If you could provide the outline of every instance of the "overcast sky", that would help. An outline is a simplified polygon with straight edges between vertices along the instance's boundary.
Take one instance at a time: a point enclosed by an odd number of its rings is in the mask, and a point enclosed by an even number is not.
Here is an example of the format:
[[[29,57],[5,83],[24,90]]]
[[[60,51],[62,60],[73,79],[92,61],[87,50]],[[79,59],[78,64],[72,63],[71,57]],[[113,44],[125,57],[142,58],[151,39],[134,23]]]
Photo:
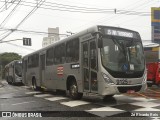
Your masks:
[[[143,40],[151,40],[151,19],[150,15],[151,7],[160,7],[160,0],[37,0],[22,0],[19,2],[21,0],[5,0],[9,2],[14,1],[16,2],[12,3],[7,3],[5,4],[4,0],[0,0],[0,40],[6,41],[8,40],[21,39],[24,37],[28,37],[32,39],[32,46],[28,47],[22,45],[22,41],[15,41],[7,43],[0,43],[0,53],[7,52],[15,52],[21,55],[25,55],[38,49],[42,48],[42,43],[43,37],[47,37],[47,34],[42,34],[23,32],[26,31],[32,31],[47,32],[48,27],[59,27],[60,31],[60,34],[67,34],[66,31],[70,31],[76,33],[87,28],[97,24],[102,25],[121,27],[131,29],[139,32]],[[27,17],[22,23],[22,21],[32,10],[36,10],[32,14]],[[21,31],[15,31],[11,33],[11,29],[23,30]],[[39,3],[38,8],[34,8],[40,1],[41,7]],[[114,13],[115,8],[117,14]],[[63,38],[66,36],[61,36],[59,37]],[[127,12],[131,10],[133,12]],[[18,2],[20,4],[17,6]]]

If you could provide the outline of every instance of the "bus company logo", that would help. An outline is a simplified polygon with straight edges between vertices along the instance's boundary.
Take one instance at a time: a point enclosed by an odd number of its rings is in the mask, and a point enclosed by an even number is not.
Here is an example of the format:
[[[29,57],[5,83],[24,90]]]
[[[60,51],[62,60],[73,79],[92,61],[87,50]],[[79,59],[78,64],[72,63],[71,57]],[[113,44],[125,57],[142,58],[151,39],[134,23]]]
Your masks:
[[[12,117],[11,114],[12,116],[11,112],[2,112],[2,117]]]
[[[59,76],[63,76],[64,67],[63,66],[59,66],[58,68],[57,66],[57,75]]]

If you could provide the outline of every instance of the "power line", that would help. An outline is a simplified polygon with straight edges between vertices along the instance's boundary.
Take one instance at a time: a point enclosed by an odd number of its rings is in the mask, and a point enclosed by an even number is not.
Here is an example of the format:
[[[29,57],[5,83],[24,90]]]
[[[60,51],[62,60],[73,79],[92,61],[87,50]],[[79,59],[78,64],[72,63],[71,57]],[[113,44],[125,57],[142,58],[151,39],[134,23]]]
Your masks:
[[[18,6],[20,5],[18,4],[22,1],[20,0],[19,0],[15,7],[14,8],[8,15],[0,25],[1,28],[3,24],[7,19],[9,19],[10,16],[13,15],[13,14]],[[13,31],[12,31],[8,33],[3,37],[2,37],[0,41],[1,41],[10,35]]]
[[[16,29],[28,18],[41,6],[44,2],[46,0],[41,0],[38,4],[37,2],[37,6],[34,6],[34,7],[28,15],[27,13],[27,16],[14,28]]]
[[[115,18],[117,18],[115,20],[117,20],[122,17],[124,17],[122,15],[124,14],[116,14],[119,16],[112,15],[111,17],[107,18],[108,17],[103,17],[95,21],[92,21],[92,23],[95,22],[93,23],[98,22],[102,23],[106,22],[114,21],[114,17]],[[134,6],[136,2],[136,4],[140,2],[138,1],[140,0],[136,1],[133,3],[132,3],[127,6],[121,9],[124,9],[129,8],[128,11],[130,11],[139,7],[144,4],[144,2],[134,7],[132,7],[133,6]],[[84,26],[91,23],[90,21],[89,23],[88,23],[84,25],[82,26]],[[130,6],[133,8],[131,10]],[[103,22],[103,21],[104,21],[105,22]]]
[[[15,29],[1,28],[0,29],[0,30],[4,30],[18,32],[22,32],[32,34],[48,34],[55,35],[68,36],[68,34],[61,34],[55,33],[51,33],[40,31],[35,31],[27,30]]]
[[[7,44],[21,48],[33,51],[37,51],[34,49],[28,48],[18,45],[11,43],[5,43]]]
[[[1,41],[7,37],[18,28],[21,24],[35,12],[44,2],[45,0],[44,1],[42,0],[38,3],[36,4],[38,5],[34,6],[34,8],[30,11],[32,12],[29,12],[25,18],[24,17],[22,21],[21,19],[21,22],[15,27],[16,28],[12,30],[0,40]],[[20,5],[20,2],[17,4]],[[20,1],[21,1],[22,0],[20,0]]]
[[[13,40],[1,41],[0,42],[1,43],[5,43],[13,41],[22,40],[24,39],[15,39]]]
[[[4,25],[7,20],[7,18],[8,20],[10,16],[11,18],[11,16],[15,11],[17,7],[18,7],[20,2],[22,1],[20,0],[19,0],[17,4],[16,5],[12,10],[5,18],[0,25],[0,27],[2,27],[3,23]]]
[[[62,4],[58,4],[53,6],[51,3],[52,2],[46,2],[44,3],[49,3],[49,6],[48,4],[44,4],[38,8],[53,10],[64,11],[73,12],[88,13],[113,13],[111,14],[115,13],[115,8],[113,9],[107,9],[93,8],[81,7],[77,6],[73,6]],[[149,12],[139,12],[135,11],[119,10],[117,8],[117,14],[121,14],[132,15],[138,15],[143,16],[150,15]],[[36,7],[33,5],[37,4],[32,2],[27,2],[23,1],[23,4],[21,1],[20,5],[28,6],[32,7]],[[14,4],[16,4],[15,2]],[[62,6],[59,6],[60,5]],[[69,6],[71,7],[68,7]]]

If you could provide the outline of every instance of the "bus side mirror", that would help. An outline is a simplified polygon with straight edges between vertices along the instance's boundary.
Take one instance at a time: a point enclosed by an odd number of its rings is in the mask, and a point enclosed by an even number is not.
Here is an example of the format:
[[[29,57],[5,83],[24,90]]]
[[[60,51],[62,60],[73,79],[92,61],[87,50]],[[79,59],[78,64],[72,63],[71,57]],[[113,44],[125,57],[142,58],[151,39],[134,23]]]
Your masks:
[[[103,47],[102,43],[102,39],[100,37],[98,40],[98,48],[102,48]]]

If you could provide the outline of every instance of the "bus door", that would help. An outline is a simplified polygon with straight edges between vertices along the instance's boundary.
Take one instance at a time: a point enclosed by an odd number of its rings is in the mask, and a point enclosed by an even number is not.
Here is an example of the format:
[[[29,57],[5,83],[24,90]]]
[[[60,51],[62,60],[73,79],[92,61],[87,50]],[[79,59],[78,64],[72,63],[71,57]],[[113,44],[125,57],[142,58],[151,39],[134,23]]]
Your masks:
[[[83,90],[87,92],[92,92],[96,93],[98,92],[98,88],[97,73],[97,53],[95,39],[93,39],[82,43],[81,46],[82,44],[82,66],[83,66],[82,70],[83,86]]]
[[[40,85],[44,85],[45,81],[44,83],[45,77],[45,54],[41,54],[43,55],[40,55],[40,77],[39,75],[40,79]]]

